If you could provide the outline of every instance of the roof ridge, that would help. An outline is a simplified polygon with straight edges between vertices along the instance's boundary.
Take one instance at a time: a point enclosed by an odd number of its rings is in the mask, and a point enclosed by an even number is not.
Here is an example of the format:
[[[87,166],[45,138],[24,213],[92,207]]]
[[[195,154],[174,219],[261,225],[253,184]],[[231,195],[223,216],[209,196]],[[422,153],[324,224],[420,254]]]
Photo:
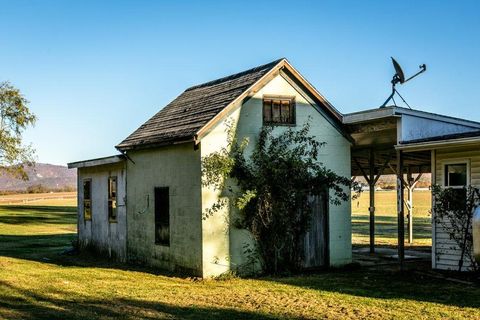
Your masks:
[[[269,69],[273,67],[283,60],[285,60],[285,58],[282,58],[275,60],[266,64],[255,67],[241,72],[220,78],[213,80],[200,84],[192,86],[186,89],[185,92],[201,88],[206,87],[225,82],[230,80],[235,79],[244,75],[259,71],[265,69]]]

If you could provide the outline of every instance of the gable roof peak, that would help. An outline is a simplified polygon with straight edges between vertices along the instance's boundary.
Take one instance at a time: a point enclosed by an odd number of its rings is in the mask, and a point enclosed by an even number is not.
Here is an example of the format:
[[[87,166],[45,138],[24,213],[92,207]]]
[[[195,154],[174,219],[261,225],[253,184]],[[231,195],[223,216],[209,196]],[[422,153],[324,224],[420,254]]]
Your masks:
[[[281,62],[286,61],[288,60],[285,58],[281,58],[276,60],[275,60],[266,64],[255,67],[241,72],[220,78],[206,82],[201,84],[195,85],[186,89],[185,92],[193,90],[211,86],[233,80],[249,74],[258,72],[263,70],[270,69],[274,67]]]

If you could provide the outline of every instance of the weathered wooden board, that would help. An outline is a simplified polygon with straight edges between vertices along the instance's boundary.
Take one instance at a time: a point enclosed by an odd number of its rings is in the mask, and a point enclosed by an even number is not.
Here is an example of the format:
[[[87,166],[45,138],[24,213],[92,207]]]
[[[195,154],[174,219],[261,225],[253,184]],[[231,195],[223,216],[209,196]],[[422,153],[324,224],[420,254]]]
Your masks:
[[[313,211],[312,214],[312,223],[310,231],[305,236],[303,244],[304,254],[303,268],[316,268],[323,267],[328,265],[328,196],[325,194],[315,196],[311,196],[311,203]]]

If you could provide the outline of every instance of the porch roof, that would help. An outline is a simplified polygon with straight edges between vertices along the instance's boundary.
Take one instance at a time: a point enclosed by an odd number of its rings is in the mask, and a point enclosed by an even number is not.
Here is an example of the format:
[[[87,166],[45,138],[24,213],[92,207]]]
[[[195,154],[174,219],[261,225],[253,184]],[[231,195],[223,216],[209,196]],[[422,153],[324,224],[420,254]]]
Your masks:
[[[352,148],[352,176],[364,176],[367,170],[373,169],[374,175],[383,174],[396,174],[396,150],[402,150],[408,151],[403,156],[403,167],[412,173],[423,173],[430,172],[430,148],[407,148],[416,144],[447,139],[473,137],[480,137],[480,123],[473,121],[443,115],[417,110],[408,109],[395,106],[384,107],[384,108],[371,109],[343,115],[343,123],[354,140],[354,144]],[[373,164],[370,163],[373,158]]]

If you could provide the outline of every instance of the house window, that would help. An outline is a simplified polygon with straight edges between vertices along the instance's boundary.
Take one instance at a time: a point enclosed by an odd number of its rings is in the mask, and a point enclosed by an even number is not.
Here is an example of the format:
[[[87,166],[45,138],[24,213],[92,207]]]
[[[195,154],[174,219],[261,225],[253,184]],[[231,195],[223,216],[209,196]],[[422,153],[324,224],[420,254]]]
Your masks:
[[[108,180],[108,217],[110,222],[116,222],[117,220],[117,177],[109,177]]]
[[[169,187],[157,187],[154,189],[155,197],[155,244],[158,244],[168,246],[170,245],[170,228],[169,195]]]
[[[263,123],[269,125],[295,125],[295,102],[294,98],[290,97],[283,98],[281,97],[264,97],[263,102]]]
[[[448,204],[449,209],[456,210],[464,210],[466,207],[466,187],[468,183],[468,168],[467,163],[454,163],[450,164],[445,164],[444,169],[444,186],[451,189],[451,195],[452,197]]]
[[[446,164],[445,167],[445,184],[444,182],[445,187],[458,188],[464,188],[467,184],[467,163],[457,163],[455,164]]]
[[[92,219],[91,204],[91,181],[90,179],[86,179],[84,180],[83,181],[83,212],[84,220],[87,221]]]

